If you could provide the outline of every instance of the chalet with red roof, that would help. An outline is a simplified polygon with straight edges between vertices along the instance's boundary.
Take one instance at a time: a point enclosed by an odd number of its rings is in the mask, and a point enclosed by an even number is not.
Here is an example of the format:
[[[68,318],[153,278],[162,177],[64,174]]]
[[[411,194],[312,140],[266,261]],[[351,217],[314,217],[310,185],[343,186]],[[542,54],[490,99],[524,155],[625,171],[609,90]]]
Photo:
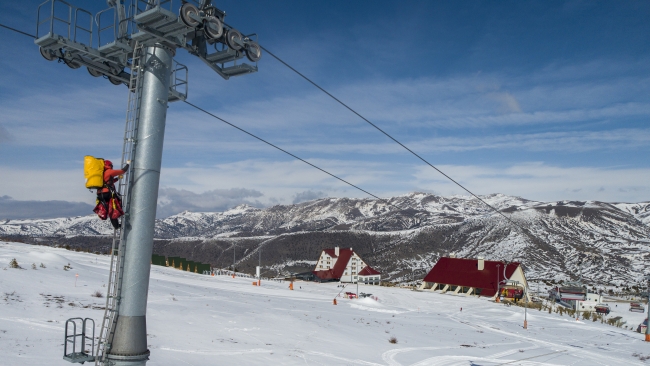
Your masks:
[[[375,285],[380,285],[381,273],[372,268],[363,261],[358,254],[355,253],[352,248],[342,248],[336,247],[332,249],[324,249],[321,254],[313,272],[316,277],[321,281],[357,282]]]
[[[504,263],[506,262],[484,260],[483,258],[473,259],[449,257],[441,257],[432,269],[424,278],[420,289],[438,292],[491,297],[496,298],[497,294],[506,298],[523,298],[527,284],[524,272],[520,263],[516,262]]]

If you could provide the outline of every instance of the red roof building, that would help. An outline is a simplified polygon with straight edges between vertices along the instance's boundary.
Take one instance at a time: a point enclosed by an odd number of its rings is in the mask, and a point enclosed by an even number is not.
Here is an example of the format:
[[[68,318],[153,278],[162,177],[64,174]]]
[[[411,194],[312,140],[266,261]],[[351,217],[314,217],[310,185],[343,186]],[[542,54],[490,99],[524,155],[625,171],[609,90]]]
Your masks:
[[[380,284],[381,273],[370,267],[354,252],[352,248],[342,248],[336,247],[332,249],[324,249],[321,254],[313,272],[316,277],[323,281],[360,282],[370,284]]]
[[[498,261],[491,261],[480,258],[476,259],[441,257],[432,269],[424,278],[420,289],[445,293],[450,291],[459,294],[496,297],[497,291],[503,296],[509,298],[521,298],[527,285],[524,273],[520,263],[516,262],[505,263]]]

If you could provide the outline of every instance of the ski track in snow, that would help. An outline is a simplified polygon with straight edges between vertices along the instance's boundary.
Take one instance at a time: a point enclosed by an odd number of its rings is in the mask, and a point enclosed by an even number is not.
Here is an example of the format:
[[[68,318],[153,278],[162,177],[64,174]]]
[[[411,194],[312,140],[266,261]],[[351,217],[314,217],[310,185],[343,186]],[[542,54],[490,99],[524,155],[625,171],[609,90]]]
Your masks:
[[[263,282],[261,287],[251,285],[252,279],[200,275],[154,265],[151,272],[147,320],[149,347],[152,353],[148,365],[378,365],[382,366],[471,365],[590,365],[644,365],[633,353],[650,355],[650,347],[640,334],[598,323],[577,321],[554,314],[532,310],[528,311],[529,329],[523,330],[523,309],[491,303],[487,299],[383,287],[360,286],[359,291],[372,293],[379,298],[379,302],[369,299],[351,300],[340,298],[336,307],[331,302],[340,289],[335,284],[300,283],[296,290],[290,291],[286,282]],[[94,298],[89,295],[97,289],[105,293],[109,257],[52,248],[0,242],[0,365],[67,365],[62,358],[65,320],[72,317],[89,317],[95,319],[97,332],[104,311],[91,306],[104,307],[105,298]],[[2,269],[15,257],[24,269]],[[42,263],[48,267],[31,270],[31,263]],[[68,262],[73,268],[67,272],[62,269]],[[389,337],[396,337],[397,344],[388,343]],[[79,275],[75,288],[75,273]]]

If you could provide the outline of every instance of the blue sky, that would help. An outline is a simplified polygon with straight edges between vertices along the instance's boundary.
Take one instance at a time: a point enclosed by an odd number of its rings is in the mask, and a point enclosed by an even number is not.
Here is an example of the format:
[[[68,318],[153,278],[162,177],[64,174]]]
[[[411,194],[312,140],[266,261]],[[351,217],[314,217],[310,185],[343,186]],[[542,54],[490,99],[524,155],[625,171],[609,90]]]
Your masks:
[[[650,3],[645,1],[602,2],[590,1],[489,2],[287,1],[265,2],[221,1],[214,3],[227,12],[226,21],[243,32],[259,34],[260,43],[479,195],[499,192],[537,200],[648,201],[650,192],[650,49]],[[83,188],[82,159],[86,154],[119,160],[127,97],[126,88],[41,58],[31,39],[0,28],[0,66],[0,198],[0,217],[6,217],[24,201],[59,200],[92,204],[95,196]],[[258,73],[225,81],[182,49],[175,58],[189,67],[190,87],[188,100],[382,197],[420,191],[449,195],[464,192],[266,54],[262,56]],[[263,206],[291,203],[322,196],[361,197],[365,195],[181,103],[173,103],[168,114],[158,216],[165,216],[186,209],[197,211],[222,210],[243,202]],[[33,33],[38,1],[0,2],[0,22]],[[57,216],[56,205],[41,215]],[[100,10],[104,2],[96,1],[94,11]]]

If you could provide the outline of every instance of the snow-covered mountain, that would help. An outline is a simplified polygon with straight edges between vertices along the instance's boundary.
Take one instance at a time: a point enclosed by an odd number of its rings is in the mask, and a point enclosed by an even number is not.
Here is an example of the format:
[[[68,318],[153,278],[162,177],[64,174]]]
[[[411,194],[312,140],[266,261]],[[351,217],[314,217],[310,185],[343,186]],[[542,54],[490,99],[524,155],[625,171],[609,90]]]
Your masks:
[[[243,205],[224,212],[199,213],[185,212],[156,221],[156,237],[168,240],[168,244],[156,248],[158,252],[173,250],[175,256],[182,254],[210,260],[215,265],[229,265],[222,256],[237,241],[245,256],[237,261],[241,268],[252,268],[259,260],[255,254],[260,246],[264,247],[265,265],[276,268],[307,269],[323,247],[338,245],[353,247],[384,273],[386,277],[402,280],[421,277],[440,256],[453,252],[462,257],[482,256],[488,259],[522,261],[526,266],[530,276],[551,279],[567,279],[581,276],[593,282],[612,283],[641,280],[646,259],[650,259],[650,203],[608,203],[593,201],[538,202],[500,194],[481,196],[483,200],[499,211],[495,212],[474,197],[460,196],[444,197],[423,193],[412,193],[382,201],[370,199],[326,198],[293,205],[280,205],[264,209]],[[111,226],[93,216],[42,220],[11,220],[0,222],[0,236],[24,235],[45,237],[58,236],[91,236],[112,234]],[[212,254],[206,257],[206,245],[211,245]]]

